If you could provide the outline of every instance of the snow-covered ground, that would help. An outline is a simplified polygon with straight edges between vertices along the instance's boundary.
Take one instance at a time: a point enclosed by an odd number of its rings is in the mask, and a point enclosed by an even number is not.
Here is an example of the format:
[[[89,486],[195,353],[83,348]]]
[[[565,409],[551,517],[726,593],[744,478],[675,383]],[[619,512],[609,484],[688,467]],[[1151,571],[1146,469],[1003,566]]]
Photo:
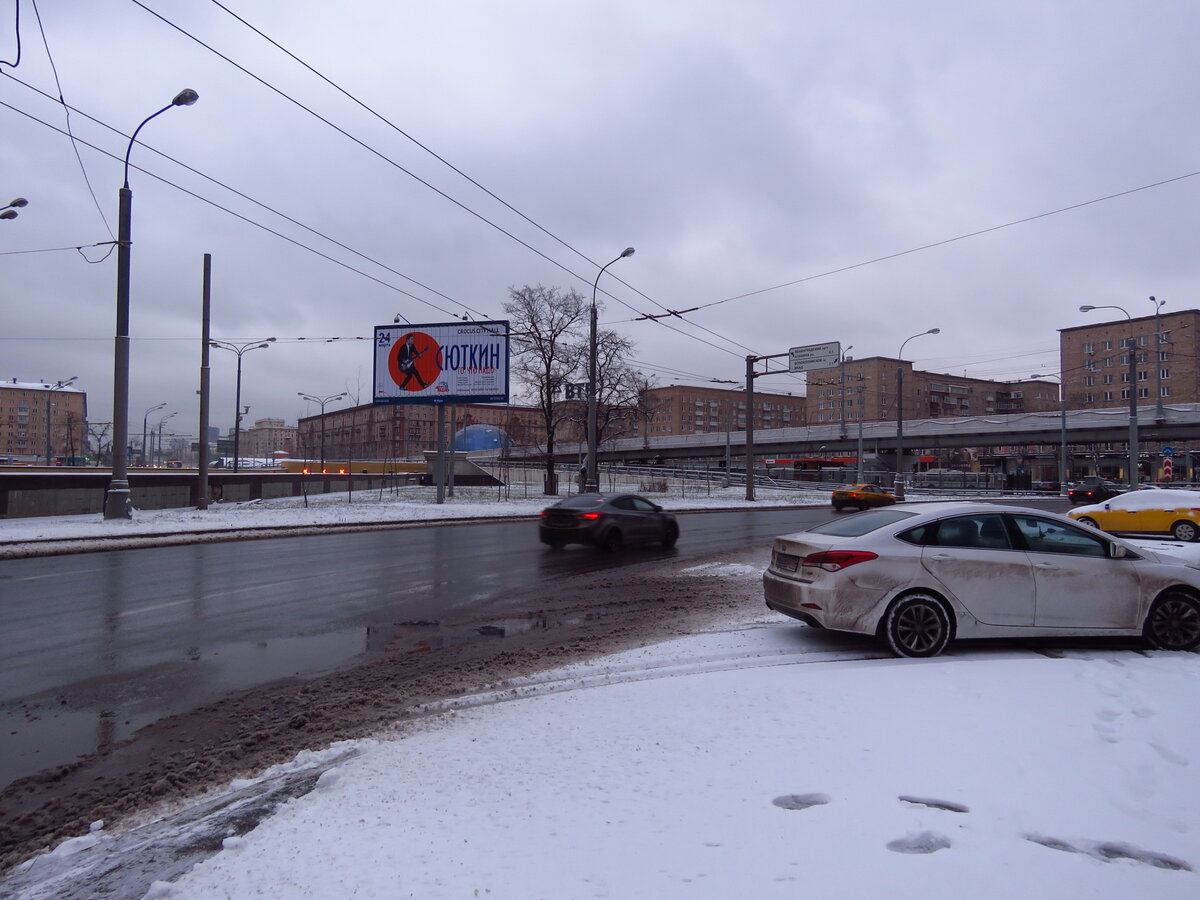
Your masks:
[[[151,883],[144,897],[183,900],[222,898],[638,898],[1117,897],[1192,898],[1200,896],[1200,718],[1194,714],[1200,655],[1074,645],[1068,650],[961,644],[934,660],[892,660],[871,640],[813,631],[756,605],[703,633],[484,689],[441,705],[401,730],[305,753],[291,763],[228,787],[229,793],[252,791],[291,772],[321,772],[313,791],[285,802],[245,834],[230,825],[219,850],[177,880]],[[181,819],[173,807],[120,831],[102,824],[24,866],[19,898],[61,897],[63,882],[118,863],[131,843],[163,839]],[[693,566],[684,576],[753,586],[762,569],[751,561]],[[171,514],[148,514],[120,527],[167,527]],[[267,511],[246,508],[213,515],[258,516]],[[534,512],[540,500],[507,514]]]
[[[323,771],[312,793],[287,801],[248,834],[229,833],[219,851],[173,883],[153,882],[144,896],[180,900],[223,898],[641,898],[1112,897],[1194,898],[1200,894],[1200,730],[1194,711],[1200,655],[1079,648],[1049,655],[1001,646],[959,646],[946,656],[924,661],[887,659],[871,642],[822,634],[755,609],[718,630],[509,683],[445,704],[417,728],[300,755],[290,768]],[[33,863],[45,874],[23,897],[59,897],[57,878],[81,867],[101,867],[123,837],[100,827]],[[692,577],[758,578],[757,568],[706,566],[690,571]],[[167,815],[143,826],[143,835],[176,827]],[[258,779],[279,778],[283,766]]]

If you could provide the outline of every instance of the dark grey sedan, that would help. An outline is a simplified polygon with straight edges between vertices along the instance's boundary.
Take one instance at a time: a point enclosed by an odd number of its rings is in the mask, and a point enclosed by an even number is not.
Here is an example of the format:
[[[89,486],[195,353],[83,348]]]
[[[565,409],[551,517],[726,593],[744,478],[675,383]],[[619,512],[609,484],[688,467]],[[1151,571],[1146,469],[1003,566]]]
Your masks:
[[[680,534],[675,516],[640,495],[611,493],[587,493],[568,498],[543,510],[539,523],[539,535],[541,542],[557,550],[569,544],[587,544],[612,552],[628,544],[659,543],[666,547],[674,546]]]

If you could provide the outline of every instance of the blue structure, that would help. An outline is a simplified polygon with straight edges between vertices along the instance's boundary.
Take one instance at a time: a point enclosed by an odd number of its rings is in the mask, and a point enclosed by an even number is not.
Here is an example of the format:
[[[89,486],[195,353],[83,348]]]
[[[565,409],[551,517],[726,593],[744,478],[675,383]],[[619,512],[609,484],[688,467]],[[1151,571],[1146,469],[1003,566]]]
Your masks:
[[[471,424],[455,433],[453,441],[453,450],[458,451],[472,451],[510,448],[515,445],[503,429],[497,426],[488,424]]]

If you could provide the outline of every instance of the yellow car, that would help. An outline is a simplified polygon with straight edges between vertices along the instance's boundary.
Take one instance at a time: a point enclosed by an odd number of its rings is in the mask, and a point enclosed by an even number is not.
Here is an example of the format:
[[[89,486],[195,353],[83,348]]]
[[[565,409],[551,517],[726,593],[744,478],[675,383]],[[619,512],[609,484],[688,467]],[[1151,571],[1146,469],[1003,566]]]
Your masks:
[[[1077,507],[1066,513],[1071,518],[1106,532],[1169,535],[1176,540],[1188,542],[1200,540],[1200,492],[1180,489],[1131,491],[1097,504]]]
[[[895,497],[879,485],[869,483],[867,484],[854,484],[835,490],[832,495],[832,506],[836,510],[857,506],[861,511],[869,508],[889,505],[897,503]]]

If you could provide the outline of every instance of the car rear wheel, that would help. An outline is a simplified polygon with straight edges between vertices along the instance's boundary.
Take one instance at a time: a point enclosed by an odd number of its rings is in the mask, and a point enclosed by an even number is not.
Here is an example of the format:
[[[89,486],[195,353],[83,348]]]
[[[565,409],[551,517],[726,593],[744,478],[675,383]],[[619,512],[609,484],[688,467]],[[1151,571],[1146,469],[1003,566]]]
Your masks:
[[[1089,526],[1093,528],[1100,529],[1097,523],[1094,519],[1087,517],[1082,517],[1076,520],[1085,525]]]
[[[1146,620],[1143,633],[1147,641],[1156,649],[1185,651],[1195,649],[1200,643],[1200,600],[1182,591],[1174,590],[1164,593],[1152,606]]]
[[[600,542],[600,548],[608,552],[613,553],[620,551],[623,545],[623,536],[620,530],[614,527],[609,530],[603,537]]]
[[[1194,542],[1200,539],[1200,531],[1195,523],[1187,520],[1182,520],[1175,523],[1171,529],[1171,534],[1175,540],[1183,542]]]
[[[919,658],[932,657],[942,652],[949,643],[952,633],[950,617],[942,603],[931,594],[919,593],[902,597],[891,606],[885,618],[885,636],[889,647],[896,656]]]
[[[661,542],[664,547],[669,548],[674,547],[677,542],[679,535],[679,529],[677,523],[671,522],[666,527],[664,535]]]

